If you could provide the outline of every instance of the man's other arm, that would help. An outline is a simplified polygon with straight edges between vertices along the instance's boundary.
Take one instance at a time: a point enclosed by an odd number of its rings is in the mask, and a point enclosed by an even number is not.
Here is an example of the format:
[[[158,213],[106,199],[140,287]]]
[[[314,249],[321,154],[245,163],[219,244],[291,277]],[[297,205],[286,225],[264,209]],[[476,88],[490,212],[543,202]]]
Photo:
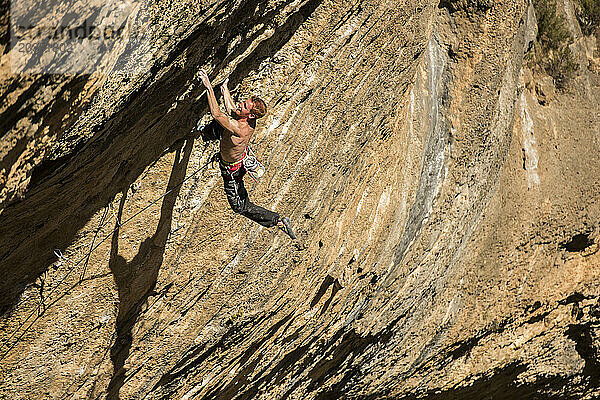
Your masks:
[[[235,105],[232,97],[229,90],[228,85],[229,78],[226,78],[226,79],[221,86],[221,91],[223,96],[224,102],[227,112],[228,115],[231,115],[232,111],[235,109]]]
[[[207,95],[209,107],[212,115],[215,120],[224,128],[233,133],[234,136],[242,136],[238,125],[236,121],[232,120],[226,115],[222,111],[219,106],[215,96],[214,91],[206,72],[202,70],[200,74],[201,79],[207,90]]]

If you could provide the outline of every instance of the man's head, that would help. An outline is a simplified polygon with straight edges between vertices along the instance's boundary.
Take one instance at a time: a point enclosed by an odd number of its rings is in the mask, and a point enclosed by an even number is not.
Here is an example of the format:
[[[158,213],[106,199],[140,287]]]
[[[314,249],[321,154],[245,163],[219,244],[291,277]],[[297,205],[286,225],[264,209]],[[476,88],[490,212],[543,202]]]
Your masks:
[[[238,117],[242,118],[257,119],[262,117],[266,114],[267,110],[266,104],[263,100],[256,96],[253,96],[248,99],[242,102],[238,103],[236,110],[235,110]]]

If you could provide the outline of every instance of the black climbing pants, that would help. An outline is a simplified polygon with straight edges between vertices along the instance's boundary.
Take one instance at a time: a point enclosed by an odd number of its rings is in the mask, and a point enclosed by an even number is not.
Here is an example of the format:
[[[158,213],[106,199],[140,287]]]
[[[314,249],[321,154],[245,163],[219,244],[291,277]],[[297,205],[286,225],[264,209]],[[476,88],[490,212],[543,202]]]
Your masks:
[[[256,205],[250,202],[248,194],[243,182],[243,177],[246,172],[242,165],[236,172],[230,172],[223,164],[219,163],[221,172],[224,182],[224,189],[229,203],[233,211],[246,217],[266,227],[270,227],[275,226],[280,218],[279,214],[268,210],[262,207]]]

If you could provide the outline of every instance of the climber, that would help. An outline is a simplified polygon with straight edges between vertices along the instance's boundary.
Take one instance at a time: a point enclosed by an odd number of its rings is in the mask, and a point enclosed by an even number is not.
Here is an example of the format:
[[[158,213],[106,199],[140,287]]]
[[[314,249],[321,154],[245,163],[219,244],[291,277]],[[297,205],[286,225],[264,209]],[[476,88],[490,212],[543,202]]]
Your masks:
[[[243,177],[246,172],[244,160],[248,152],[248,144],[255,130],[256,120],[266,114],[266,105],[260,98],[253,96],[235,105],[227,86],[228,79],[222,84],[221,89],[228,116],[221,111],[208,76],[205,70],[200,70],[200,77],[207,90],[207,94],[210,111],[215,120],[203,130],[202,138],[216,139],[220,137],[219,165],[224,183],[224,189],[229,203],[234,212],[238,213],[266,227],[272,227],[276,225],[293,239],[296,239],[289,217],[281,217],[276,213],[251,203],[244,185]]]

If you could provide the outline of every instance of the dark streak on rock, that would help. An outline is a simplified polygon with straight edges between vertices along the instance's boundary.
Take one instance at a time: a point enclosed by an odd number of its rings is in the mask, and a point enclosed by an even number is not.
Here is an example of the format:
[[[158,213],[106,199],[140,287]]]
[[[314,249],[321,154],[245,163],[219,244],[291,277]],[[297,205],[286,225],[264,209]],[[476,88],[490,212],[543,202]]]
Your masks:
[[[311,308],[318,304],[321,299],[326,292],[329,287],[329,286],[333,284],[335,280],[332,276],[328,274],[323,281],[321,285],[313,299],[310,304]]]
[[[569,252],[581,252],[594,244],[594,240],[588,236],[590,234],[580,233],[575,235],[567,242],[561,244],[560,247],[564,249]]]
[[[455,360],[466,355],[467,356],[469,355],[471,350],[478,345],[479,342],[484,338],[491,335],[503,332],[505,328],[511,321],[509,320],[504,320],[495,327],[490,328],[485,330],[477,335],[466,340],[460,341],[450,346],[449,354],[453,360]]]
[[[567,337],[575,342],[575,348],[580,357],[585,361],[585,365],[582,374],[588,378],[587,388],[597,388],[600,384],[600,363],[598,359],[598,353],[594,346],[594,341],[590,322],[582,324],[570,324],[566,332]]]
[[[518,384],[518,376],[527,370],[527,365],[515,362],[491,372],[490,376],[480,377],[472,385],[464,387],[456,387],[452,389],[439,392],[430,391],[423,393],[419,393],[400,398],[396,397],[384,397],[376,395],[365,397],[365,399],[377,399],[392,398],[400,400],[467,400],[482,399],[505,400],[526,400],[575,399],[575,397],[559,396],[552,393],[558,393],[569,383],[567,379],[559,376],[551,376],[542,378],[531,384],[523,385]]]

